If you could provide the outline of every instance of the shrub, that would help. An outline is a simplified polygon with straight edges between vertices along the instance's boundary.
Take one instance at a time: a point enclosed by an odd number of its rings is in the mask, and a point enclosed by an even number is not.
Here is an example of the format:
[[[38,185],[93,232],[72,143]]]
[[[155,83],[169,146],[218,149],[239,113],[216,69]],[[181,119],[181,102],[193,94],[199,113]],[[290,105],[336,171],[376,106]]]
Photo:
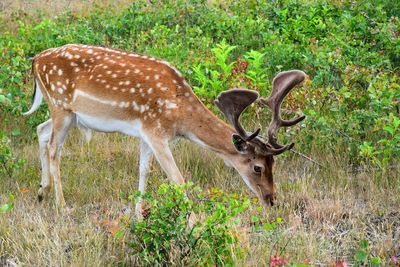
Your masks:
[[[142,221],[134,221],[131,226],[131,246],[133,254],[140,265],[153,266],[189,266],[234,265],[234,259],[241,256],[241,250],[238,245],[239,240],[234,225],[239,222],[237,216],[248,208],[250,202],[233,195],[228,196],[217,190],[204,194],[200,189],[189,184],[181,186],[162,184],[157,191],[157,197],[146,193],[143,197],[147,204],[147,214]],[[190,222],[190,215],[194,213],[197,218],[193,226]],[[191,197],[186,197],[185,190]]]
[[[14,170],[19,169],[24,163],[24,161],[14,156],[12,151],[10,147],[10,140],[4,133],[0,131],[0,175],[3,176],[9,176],[9,178],[13,178],[12,177]]]

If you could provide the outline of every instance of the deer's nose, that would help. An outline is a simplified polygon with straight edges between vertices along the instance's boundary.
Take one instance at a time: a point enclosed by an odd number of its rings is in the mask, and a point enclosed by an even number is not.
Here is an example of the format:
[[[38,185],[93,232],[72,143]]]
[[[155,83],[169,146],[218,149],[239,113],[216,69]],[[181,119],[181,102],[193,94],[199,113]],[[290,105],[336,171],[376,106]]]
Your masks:
[[[274,206],[274,205],[276,198],[275,194],[269,193],[271,194],[267,194],[263,195],[263,200],[265,204],[270,206]]]

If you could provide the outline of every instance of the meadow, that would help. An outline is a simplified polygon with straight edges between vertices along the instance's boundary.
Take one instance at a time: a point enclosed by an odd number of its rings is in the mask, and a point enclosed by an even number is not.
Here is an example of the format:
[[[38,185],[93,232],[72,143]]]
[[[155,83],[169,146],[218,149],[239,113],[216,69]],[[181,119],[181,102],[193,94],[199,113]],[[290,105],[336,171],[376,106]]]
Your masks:
[[[400,5],[397,1],[381,0],[349,1],[345,0],[221,1],[80,1],[21,1],[0,2],[0,266],[135,266],[139,265],[272,266],[400,266]],[[133,209],[138,182],[138,141],[120,134],[95,133],[89,144],[79,131],[72,131],[64,145],[61,170],[67,211],[61,212],[56,209],[53,196],[42,204],[37,201],[40,173],[36,126],[50,117],[46,104],[28,118],[20,115],[29,109],[33,92],[32,58],[41,51],[70,43],[102,45],[152,55],[167,60],[179,69],[202,101],[216,114],[223,117],[212,102],[220,92],[235,87],[247,87],[268,96],[272,79],[280,71],[294,69],[304,70],[311,80],[296,90],[285,100],[283,107],[285,117],[290,118],[304,112],[306,119],[299,125],[279,132],[283,143],[296,142],[294,149],[276,157],[275,178],[278,194],[277,206],[268,207],[261,206],[245,185],[240,176],[212,153],[184,140],[173,143],[173,153],[183,175],[202,190],[214,211],[222,214],[218,220],[207,214],[207,206],[197,212],[200,221],[213,221],[216,225],[201,225],[219,233],[200,240],[191,260],[176,243],[186,241],[186,227],[181,228],[169,244],[168,255],[154,255],[151,245],[137,251],[137,244],[146,242],[146,229],[160,218],[153,217],[143,223],[135,221]],[[180,189],[164,185],[169,182],[157,163],[153,162],[148,184],[150,202],[163,211],[180,195]],[[249,128],[261,127],[264,132],[270,120],[269,110],[254,104],[246,112],[242,122]],[[196,207],[186,202],[180,206],[173,206],[178,215]],[[164,228],[160,227],[151,242],[161,242]],[[213,251],[223,254],[222,258],[212,258]]]

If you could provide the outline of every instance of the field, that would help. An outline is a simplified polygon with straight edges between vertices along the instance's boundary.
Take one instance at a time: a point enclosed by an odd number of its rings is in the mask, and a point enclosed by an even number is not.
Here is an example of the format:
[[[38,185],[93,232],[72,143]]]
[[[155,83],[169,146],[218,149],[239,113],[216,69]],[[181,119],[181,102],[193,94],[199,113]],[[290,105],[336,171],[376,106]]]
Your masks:
[[[20,115],[29,108],[33,91],[32,58],[45,49],[71,43],[97,44],[153,55],[167,60],[179,69],[204,103],[218,116],[223,117],[212,102],[219,93],[230,88],[241,86],[258,91],[266,97],[270,92],[272,78],[280,71],[292,69],[304,70],[311,80],[293,92],[283,105],[285,117],[290,118],[303,112],[307,117],[301,124],[285,131],[281,129],[279,138],[283,143],[296,142],[294,149],[276,157],[275,178],[278,194],[277,205],[270,207],[261,206],[235,170],[228,167],[214,154],[184,140],[172,144],[175,158],[183,176],[208,193],[227,194],[222,210],[229,210],[230,197],[249,204],[236,215],[222,223],[221,237],[232,236],[229,242],[204,241],[197,249],[203,253],[224,248],[225,257],[215,259],[204,256],[200,266],[400,266],[400,5],[395,1],[304,1],[300,0],[268,1],[135,1],[50,1],[37,0],[33,1],[5,1],[0,4],[0,266],[153,266],[157,261],[135,251],[133,243],[136,223],[132,196],[138,188],[139,141],[120,134],[95,133],[89,144],[78,130],[72,130],[63,148],[61,172],[67,208],[62,211],[56,209],[54,196],[39,204],[37,197],[41,174],[36,127],[50,116],[46,104],[28,118]],[[264,135],[270,118],[269,112],[257,104],[246,111],[243,121],[250,130],[260,126]],[[163,194],[158,189],[168,182],[165,174],[154,160],[150,173],[147,190],[156,198]],[[175,245],[164,265],[197,265],[183,257]],[[198,221],[206,220],[208,214],[198,213]]]

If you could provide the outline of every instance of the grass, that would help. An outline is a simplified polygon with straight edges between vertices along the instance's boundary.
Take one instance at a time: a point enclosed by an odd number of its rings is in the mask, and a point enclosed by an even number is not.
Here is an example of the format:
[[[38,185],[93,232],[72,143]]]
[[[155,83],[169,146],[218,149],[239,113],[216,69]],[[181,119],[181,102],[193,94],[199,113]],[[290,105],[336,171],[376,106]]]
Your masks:
[[[1,214],[0,235],[0,256],[11,259],[24,266],[70,265],[74,266],[114,265],[129,259],[127,243],[129,239],[127,232],[122,238],[117,238],[112,234],[116,221],[121,228],[133,213],[128,213],[134,207],[118,196],[120,192],[128,193],[136,191],[138,180],[138,144],[136,140],[121,135],[96,133],[90,143],[86,144],[83,137],[74,130],[64,146],[62,165],[63,188],[68,207],[67,213],[59,213],[55,210],[53,197],[40,205],[35,199],[40,179],[40,166],[36,141],[33,137],[17,146],[16,153],[28,161],[23,168],[15,173],[13,178],[0,179],[0,203],[5,203],[10,192],[15,195],[14,207],[9,213]],[[245,259],[237,263],[244,266],[267,266],[271,255],[282,254],[297,262],[308,260],[314,265],[326,265],[340,258],[352,261],[360,240],[366,239],[370,242],[369,253],[387,261],[388,257],[400,252],[400,201],[399,170],[394,169],[378,183],[374,181],[374,170],[359,170],[355,172],[341,164],[343,155],[321,154],[316,150],[311,155],[327,168],[321,168],[302,158],[290,153],[277,159],[275,175],[278,186],[279,204],[272,208],[265,208],[261,215],[254,208],[242,217],[243,224],[239,230],[241,243],[248,253]],[[248,195],[249,191],[236,172],[228,168],[212,154],[183,140],[174,146],[174,155],[184,175],[204,188],[218,187],[228,192]],[[251,228],[250,217],[256,213],[266,221],[273,221],[279,216],[284,222],[274,235],[265,235]],[[166,181],[165,175],[155,163],[150,174],[148,190],[152,191],[160,184]],[[24,119],[18,119],[21,124]]]
[[[16,22],[13,18],[14,15],[19,13],[31,18],[38,19],[41,17],[56,17],[67,10],[75,14],[82,16],[89,14],[94,8],[100,7],[114,10],[114,9],[126,7],[132,1],[126,0],[90,0],[86,1],[76,0],[57,0],[59,1],[51,0],[2,0],[0,3],[0,19],[4,20],[4,25],[0,25],[0,32],[4,29],[15,29],[17,26]]]

